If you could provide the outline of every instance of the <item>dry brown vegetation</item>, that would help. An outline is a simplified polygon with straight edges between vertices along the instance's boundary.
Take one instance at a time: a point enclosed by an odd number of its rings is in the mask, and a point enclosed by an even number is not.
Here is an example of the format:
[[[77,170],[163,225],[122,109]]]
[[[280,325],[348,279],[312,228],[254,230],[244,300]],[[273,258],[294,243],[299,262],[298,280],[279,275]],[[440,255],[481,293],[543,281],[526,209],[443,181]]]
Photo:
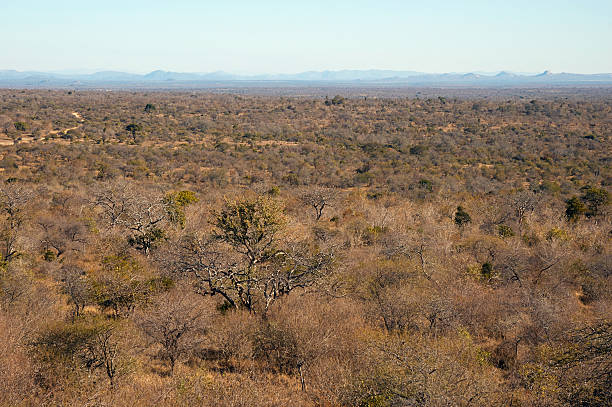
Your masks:
[[[414,406],[480,405],[485,406],[610,406],[612,382],[612,227],[610,213],[612,102],[606,97],[565,96],[528,99],[366,98],[326,98],[224,95],[202,93],[22,91],[1,90],[0,105],[0,405],[125,406],[217,405],[222,406]]]

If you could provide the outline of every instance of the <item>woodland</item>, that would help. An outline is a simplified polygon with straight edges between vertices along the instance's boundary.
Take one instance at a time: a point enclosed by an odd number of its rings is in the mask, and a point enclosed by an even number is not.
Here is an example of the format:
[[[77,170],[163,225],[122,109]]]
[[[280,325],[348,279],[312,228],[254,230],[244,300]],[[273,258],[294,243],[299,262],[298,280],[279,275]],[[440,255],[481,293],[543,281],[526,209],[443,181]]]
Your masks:
[[[513,95],[514,91],[413,95],[338,93],[314,95],[190,91],[16,90],[0,89],[0,406],[612,406],[612,168],[612,97],[608,91],[563,89]]]

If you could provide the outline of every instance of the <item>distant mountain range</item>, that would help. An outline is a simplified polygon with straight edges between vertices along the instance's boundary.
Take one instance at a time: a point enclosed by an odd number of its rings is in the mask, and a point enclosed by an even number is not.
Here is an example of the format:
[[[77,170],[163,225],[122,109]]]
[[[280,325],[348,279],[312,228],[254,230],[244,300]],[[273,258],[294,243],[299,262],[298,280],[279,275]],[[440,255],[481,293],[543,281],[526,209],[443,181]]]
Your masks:
[[[474,73],[427,73],[411,71],[370,70],[311,71],[294,74],[237,75],[221,71],[208,73],[185,73],[156,70],[147,74],[136,74],[113,71],[103,71],[89,74],[37,72],[33,71],[22,72],[13,70],[0,70],[0,87],[94,87],[98,86],[153,87],[194,87],[223,82],[231,82],[235,84],[259,82],[293,82],[305,84],[344,84],[353,85],[378,84],[424,86],[521,86],[601,84],[612,85],[612,73],[594,74],[553,73],[548,71],[538,74],[522,74],[504,71],[492,74]]]

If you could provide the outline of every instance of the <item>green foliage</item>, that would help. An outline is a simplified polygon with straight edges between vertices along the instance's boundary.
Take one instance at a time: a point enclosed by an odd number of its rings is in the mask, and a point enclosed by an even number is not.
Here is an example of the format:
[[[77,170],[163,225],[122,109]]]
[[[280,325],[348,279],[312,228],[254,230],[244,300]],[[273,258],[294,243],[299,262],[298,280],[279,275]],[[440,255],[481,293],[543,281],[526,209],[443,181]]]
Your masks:
[[[493,271],[493,267],[491,263],[487,262],[486,262],[482,264],[481,269],[481,277],[485,280],[487,281],[491,279]]]
[[[106,162],[99,162],[98,165],[97,170],[96,179],[101,180],[106,180],[110,179],[115,178],[117,171],[117,170],[108,165]]]
[[[224,300],[216,306],[217,311],[224,315],[230,311],[235,309],[235,308],[229,301],[225,300]]]
[[[582,215],[586,215],[588,217],[594,217],[600,214],[602,207],[608,205],[610,200],[609,193],[606,189],[587,186],[582,188],[583,194],[579,197],[575,196],[566,201],[566,216],[569,221],[577,221]]]
[[[433,191],[433,182],[427,179],[420,179],[418,185],[419,183],[419,187],[430,192]]]
[[[288,175],[283,176],[283,181],[290,185],[296,186],[294,185],[300,185],[300,180],[297,174],[293,173],[286,174]]]
[[[286,219],[283,213],[283,207],[278,201],[266,196],[259,196],[255,198],[245,198],[238,200],[226,200],[224,208],[218,212],[213,212],[213,224],[217,229],[215,233],[216,238],[229,244],[245,255],[253,262],[263,256],[267,257],[266,253],[271,250],[274,239],[277,234],[286,224]]]
[[[280,194],[280,188],[277,186],[272,186],[267,192],[267,194],[273,197],[279,196]]]
[[[336,95],[332,100],[332,104],[335,105],[340,105],[344,103],[345,102],[345,98],[339,95]]]
[[[454,217],[454,221],[457,226],[462,227],[471,222],[471,216],[466,212],[462,206],[458,206],[455,213]]]
[[[547,232],[546,237],[547,240],[552,241],[556,240],[559,241],[565,241],[569,240],[569,237],[566,231],[562,229],[556,228],[552,228]]]
[[[561,190],[561,188],[559,184],[555,182],[551,181],[543,181],[540,186],[540,190],[549,192],[553,194],[558,194]]]
[[[531,232],[529,233],[525,233],[522,237],[523,242],[529,247],[533,247],[540,243],[540,239],[536,233],[535,232]]]
[[[152,228],[148,229],[143,233],[138,234],[134,235],[128,237],[128,244],[146,253],[157,246],[158,242],[166,238],[166,234],[164,230],[157,227]]]
[[[483,366],[487,366],[491,364],[491,352],[485,350],[481,348],[476,348],[475,352],[476,354],[476,358],[479,364]]]
[[[360,172],[355,175],[354,180],[355,184],[360,184],[369,185],[374,177],[371,173],[365,172]]]
[[[376,395],[372,395],[367,397],[362,401],[359,404],[360,407],[385,407],[390,405],[389,403],[392,398],[390,395],[382,394],[378,394]]]
[[[254,197],[246,197],[234,200],[226,200],[222,210],[212,212],[211,224],[215,227],[210,236],[206,238],[194,235],[185,237],[178,250],[182,252],[181,261],[173,263],[178,272],[194,273],[202,289],[198,292],[203,295],[220,295],[236,309],[243,308],[254,314],[261,311],[265,314],[272,303],[296,290],[312,286],[332,268],[334,258],[333,253],[320,251],[309,242],[302,240],[296,245],[280,240],[279,235],[286,224],[283,206],[277,201],[266,195]]]
[[[87,344],[94,336],[96,332],[96,326],[88,322],[80,321],[78,323],[72,324],[61,322],[54,323],[38,334],[33,343],[38,358],[45,362],[55,364],[70,363],[74,363],[79,356],[83,357],[84,355],[79,355],[80,352],[86,349]],[[86,359],[84,364],[89,363]]]
[[[345,103],[345,98],[339,95],[335,95],[330,101],[326,96],[325,103],[324,101],[325,105],[329,106],[336,105],[341,105]]]
[[[169,193],[165,196],[164,200],[171,222],[184,228],[186,218],[185,215],[185,208],[190,205],[199,201],[199,200],[193,191],[186,190],[174,192]]]
[[[15,122],[14,124],[14,128],[18,131],[26,131],[27,129],[27,127],[25,123],[23,122]]]
[[[569,221],[576,221],[585,213],[587,209],[583,202],[579,199],[581,198],[575,196],[566,201],[566,208],[565,212],[566,216]]]
[[[187,190],[181,190],[183,191],[176,192],[169,195],[171,199],[173,204],[183,208],[193,203],[197,203],[199,200],[196,196],[194,192]]]
[[[369,226],[365,229],[364,234],[365,241],[369,244],[373,244],[374,243],[378,240],[380,236],[387,232],[387,228],[383,226],[373,225],[374,226]]]
[[[88,345],[99,332],[109,328],[113,323],[100,318],[94,318],[92,319],[79,319],[75,323],[57,322],[46,327],[43,331],[39,333],[33,344],[38,348],[39,355],[49,361],[56,360],[77,362],[76,358],[85,357],[84,365],[89,365],[93,362],[88,360],[87,356],[93,357],[93,355],[80,354],[85,351]]]
[[[602,207],[608,204],[610,200],[609,193],[608,191],[602,188],[597,188],[588,186],[588,187],[583,188],[583,194],[580,199],[585,203],[587,209],[585,213],[587,217],[591,217],[595,216],[599,214]]]
[[[48,249],[44,251],[43,256],[44,260],[48,262],[50,262],[54,261],[57,257],[56,253],[52,250]]]
[[[140,124],[136,124],[132,123],[130,124],[128,124],[125,128],[125,130],[131,133],[134,138],[136,134],[136,133],[141,131],[142,130],[142,126]]]
[[[144,112],[149,113],[150,113],[156,110],[156,109],[155,105],[151,104],[152,103],[147,103],[144,109]]]
[[[498,235],[503,238],[506,238],[513,237],[515,234],[513,230],[510,226],[504,224],[500,224],[499,226],[498,224]]]

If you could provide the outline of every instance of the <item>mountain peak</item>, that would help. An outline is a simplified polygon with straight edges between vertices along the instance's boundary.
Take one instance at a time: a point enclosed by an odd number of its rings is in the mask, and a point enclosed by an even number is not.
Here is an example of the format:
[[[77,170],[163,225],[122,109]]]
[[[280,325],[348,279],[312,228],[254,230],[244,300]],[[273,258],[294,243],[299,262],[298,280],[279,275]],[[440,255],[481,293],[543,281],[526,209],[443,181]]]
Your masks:
[[[549,70],[545,70],[545,71],[535,76],[537,76],[538,77],[551,76],[554,74]]]
[[[588,74],[554,73],[548,70],[538,74],[528,73],[518,73],[507,71],[483,73],[479,72],[455,73],[423,73],[411,71],[377,70],[338,70],[312,71],[290,74],[234,74],[221,71],[206,73],[188,73],[168,71],[158,69],[145,74],[138,74],[113,71],[102,71],[91,74],[57,74],[31,71],[27,72],[0,70],[0,85],[19,86],[20,83],[35,86],[45,81],[43,86],[65,86],[73,81],[80,81],[89,85],[108,82],[115,84],[122,83],[128,84],[156,83],[161,84],[170,82],[181,83],[185,86],[195,86],[199,83],[226,81],[293,81],[307,83],[313,82],[336,83],[380,83],[415,84],[423,86],[459,83],[472,84],[476,83],[492,86],[496,85],[552,83],[559,84],[593,83],[612,84],[612,74]]]

